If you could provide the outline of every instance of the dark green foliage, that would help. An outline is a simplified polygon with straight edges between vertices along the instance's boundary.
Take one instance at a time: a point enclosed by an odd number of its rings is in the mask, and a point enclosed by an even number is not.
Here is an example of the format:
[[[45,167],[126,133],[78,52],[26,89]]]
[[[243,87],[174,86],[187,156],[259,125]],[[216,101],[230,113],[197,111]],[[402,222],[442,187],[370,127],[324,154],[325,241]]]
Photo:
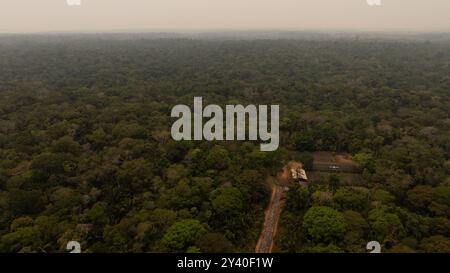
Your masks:
[[[326,151],[351,154],[362,170],[357,183],[352,184],[340,172],[311,182],[309,189],[291,185],[280,222],[274,250],[285,252],[365,252],[365,242],[379,239],[385,251],[432,252],[448,252],[450,205],[449,71],[450,47],[448,42],[430,42],[352,39],[232,40],[210,39],[157,39],[152,36],[106,35],[101,38],[77,36],[12,36],[0,36],[0,252],[63,252],[68,241],[79,240],[85,252],[130,252],[157,251],[222,252],[253,251],[260,231],[270,193],[269,182],[289,160],[301,160],[310,176],[313,166],[313,151]],[[280,149],[272,153],[261,152],[257,141],[239,142],[172,141],[170,134],[170,109],[177,104],[191,105],[194,96],[203,96],[205,104],[280,104]]]
[[[370,211],[368,216],[368,220],[375,238],[377,241],[385,243],[386,241],[391,242],[396,242],[404,236],[405,232],[403,225],[399,217],[395,214],[389,212],[382,209],[375,209]]]
[[[333,199],[337,207],[343,210],[348,210],[363,211],[367,208],[369,199],[369,190],[365,188],[361,187],[343,187],[335,192]]]
[[[307,188],[296,184],[291,187],[290,188],[288,192],[286,205],[286,209],[293,213],[301,213],[301,211],[307,209],[310,205],[311,200],[310,199],[310,194]]]
[[[323,206],[316,206],[308,210],[304,217],[303,224],[305,231],[312,241],[316,243],[335,243],[340,242],[343,238],[345,234],[346,230],[346,224],[344,219],[341,213],[331,208]]]
[[[186,251],[188,247],[192,247],[194,243],[206,233],[206,231],[199,221],[195,220],[183,220],[176,223],[169,228],[167,232],[162,239],[162,244],[170,250],[168,251]]]

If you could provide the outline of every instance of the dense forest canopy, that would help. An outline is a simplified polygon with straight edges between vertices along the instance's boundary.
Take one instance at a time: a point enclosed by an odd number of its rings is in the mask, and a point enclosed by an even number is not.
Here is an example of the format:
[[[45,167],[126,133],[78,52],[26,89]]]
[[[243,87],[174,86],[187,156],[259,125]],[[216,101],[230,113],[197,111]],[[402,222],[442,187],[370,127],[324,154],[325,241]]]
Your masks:
[[[402,40],[349,37],[326,37],[288,38],[228,39],[196,37],[167,37],[125,34],[121,35],[0,36],[0,252],[63,252],[69,240],[81,241],[83,250],[90,252],[222,252],[253,251],[260,231],[270,193],[268,179],[276,175],[289,159],[301,160],[310,172],[312,153],[322,151],[351,154],[362,168],[356,183],[346,181],[338,174],[321,179],[312,179],[308,188],[293,186],[288,192],[275,250],[282,252],[364,252],[367,241],[378,240],[387,251],[410,252],[450,252],[450,44],[449,39],[406,39]],[[206,104],[280,104],[280,149],[274,152],[261,152],[257,142],[174,142],[170,136],[170,108],[180,103],[191,105],[194,96],[202,96]]]

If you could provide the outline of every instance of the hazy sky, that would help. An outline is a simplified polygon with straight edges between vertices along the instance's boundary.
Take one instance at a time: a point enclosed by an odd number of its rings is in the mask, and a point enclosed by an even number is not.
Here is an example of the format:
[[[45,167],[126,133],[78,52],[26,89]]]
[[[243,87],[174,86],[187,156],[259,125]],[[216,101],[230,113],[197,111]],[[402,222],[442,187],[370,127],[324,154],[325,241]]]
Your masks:
[[[0,32],[88,31],[164,30],[193,29],[279,29],[318,30],[316,29],[376,30],[450,31],[450,0],[382,0],[382,6],[372,7],[367,4],[367,0],[82,0],[81,6],[68,6],[65,0],[0,0]]]

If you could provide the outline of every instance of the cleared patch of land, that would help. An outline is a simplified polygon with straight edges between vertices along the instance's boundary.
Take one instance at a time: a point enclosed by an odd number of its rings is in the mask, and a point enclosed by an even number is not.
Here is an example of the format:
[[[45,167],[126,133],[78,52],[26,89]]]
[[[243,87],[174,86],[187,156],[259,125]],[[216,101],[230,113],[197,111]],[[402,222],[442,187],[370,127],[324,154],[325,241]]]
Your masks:
[[[303,168],[303,164],[299,162],[294,161],[290,161],[283,167],[282,172],[279,173],[277,177],[277,180],[279,184],[285,186],[289,186],[289,184],[294,182],[294,180],[292,177],[291,173],[291,169],[294,169]]]
[[[356,173],[360,172],[360,168],[353,160],[350,154],[341,153],[323,152],[315,152],[313,155],[314,160],[313,163],[313,167],[314,171],[333,172],[341,172]]]

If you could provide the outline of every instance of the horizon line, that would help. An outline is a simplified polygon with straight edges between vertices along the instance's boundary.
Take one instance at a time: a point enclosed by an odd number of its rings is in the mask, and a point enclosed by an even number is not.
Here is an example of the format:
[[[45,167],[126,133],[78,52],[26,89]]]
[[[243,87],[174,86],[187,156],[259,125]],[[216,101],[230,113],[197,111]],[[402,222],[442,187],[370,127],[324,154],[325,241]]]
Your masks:
[[[147,29],[117,29],[103,30],[99,29],[85,30],[61,30],[39,31],[8,31],[0,30],[0,35],[25,35],[60,34],[158,34],[164,33],[171,34],[205,34],[209,33],[250,32],[302,32],[327,34],[336,33],[374,33],[397,34],[450,34],[450,29],[446,30],[443,29],[425,30],[401,28],[381,28],[377,29],[371,28],[366,29],[348,28],[325,28],[315,29],[285,28],[153,28]]]

